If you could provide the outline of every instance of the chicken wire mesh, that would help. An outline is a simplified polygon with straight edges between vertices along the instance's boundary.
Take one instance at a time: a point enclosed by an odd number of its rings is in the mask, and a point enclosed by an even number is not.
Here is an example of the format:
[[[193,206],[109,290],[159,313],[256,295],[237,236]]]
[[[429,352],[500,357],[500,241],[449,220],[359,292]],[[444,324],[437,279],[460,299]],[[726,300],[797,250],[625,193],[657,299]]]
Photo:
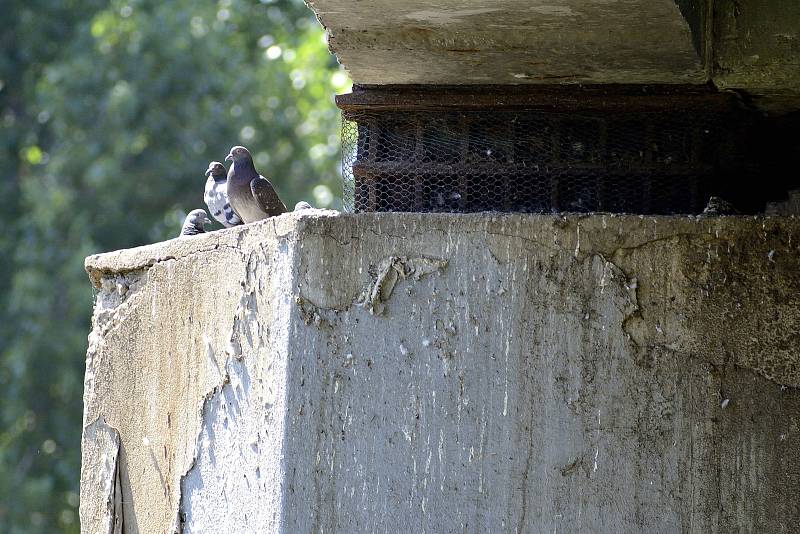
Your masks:
[[[655,214],[700,213],[725,173],[740,166],[741,130],[723,113],[692,110],[612,113],[584,111],[407,111],[342,111],[344,202],[346,211],[476,212],[481,211],[534,212],[605,212]]]

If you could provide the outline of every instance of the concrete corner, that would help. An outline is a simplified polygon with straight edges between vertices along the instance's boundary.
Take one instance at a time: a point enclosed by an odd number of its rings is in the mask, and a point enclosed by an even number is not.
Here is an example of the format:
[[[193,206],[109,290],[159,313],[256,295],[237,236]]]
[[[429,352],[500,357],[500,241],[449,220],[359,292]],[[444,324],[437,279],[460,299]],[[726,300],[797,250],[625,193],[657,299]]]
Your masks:
[[[790,217],[689,217],[381,214],[337,215],[317,211],[288,214],[252,225],[87,258],[87,270],[98,292],[88,353],[85,392],[81,516],[83,532],[395,532],[403,530],[426,532],[790,532],[799,520],[800,463],[800,220]]]

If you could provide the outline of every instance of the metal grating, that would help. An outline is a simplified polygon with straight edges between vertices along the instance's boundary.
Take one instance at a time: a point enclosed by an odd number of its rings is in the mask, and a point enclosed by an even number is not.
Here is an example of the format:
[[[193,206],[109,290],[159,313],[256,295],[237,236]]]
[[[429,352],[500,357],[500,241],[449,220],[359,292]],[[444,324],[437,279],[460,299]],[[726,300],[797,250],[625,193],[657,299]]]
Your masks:
[[[589,212],[599,211],[651,214],[700,213],[717,183],[731,168],[742,167],[742,114],[736,109],[695,92],[685,101],[674,95],[655,95],[652,99],[599,96],[569,99],[566,103],[540,95],[506,98],[494,94],[482,99],[448,98],[441,91],[407,95],[396,92],[390,101],[378,90],[378,105],[372,93],[339,104],[343,109],[343,165],[345,208],[350,211],[469,212],[482,211],[549,212],[556,211]]]

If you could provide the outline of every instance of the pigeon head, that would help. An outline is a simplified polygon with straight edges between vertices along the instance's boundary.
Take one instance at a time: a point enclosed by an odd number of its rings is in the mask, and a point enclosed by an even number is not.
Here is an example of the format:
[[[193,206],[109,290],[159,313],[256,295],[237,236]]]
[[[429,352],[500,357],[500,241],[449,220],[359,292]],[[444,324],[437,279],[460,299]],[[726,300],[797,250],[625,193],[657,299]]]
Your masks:
[[[250,161],[252,160],[251,156],[249,152],[245,147],[241,146],[235,146],[231,148],[229,155],[224,159],[227,161],[239,162]]]
[[[206,177],[211,176],[216,177],[225,176],[227,172],[225,168],[221,162],[214,161],[209,164],[208,168],[205,174]]]
[[[202,229],[205,224],[210,224],[211,222],[208,218],[205,210],[201,209],[195,209],[190,212],[187,217],[186,221],[196,227]]]

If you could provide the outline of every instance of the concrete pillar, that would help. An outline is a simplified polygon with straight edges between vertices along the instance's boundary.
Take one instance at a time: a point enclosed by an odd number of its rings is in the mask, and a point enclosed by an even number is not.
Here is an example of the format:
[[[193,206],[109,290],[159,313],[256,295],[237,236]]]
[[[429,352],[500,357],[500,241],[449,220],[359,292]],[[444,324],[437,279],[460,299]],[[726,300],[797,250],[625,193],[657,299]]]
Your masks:
[[[242,227],[87,258],[86,268],[98,292],[87,359],[80,512],[83,532],[564,532],[667,533],[792,532],[800,520],[800,220],[789,217],[691,217],[371,214],[341,215],[316,211],[290,214]]]

